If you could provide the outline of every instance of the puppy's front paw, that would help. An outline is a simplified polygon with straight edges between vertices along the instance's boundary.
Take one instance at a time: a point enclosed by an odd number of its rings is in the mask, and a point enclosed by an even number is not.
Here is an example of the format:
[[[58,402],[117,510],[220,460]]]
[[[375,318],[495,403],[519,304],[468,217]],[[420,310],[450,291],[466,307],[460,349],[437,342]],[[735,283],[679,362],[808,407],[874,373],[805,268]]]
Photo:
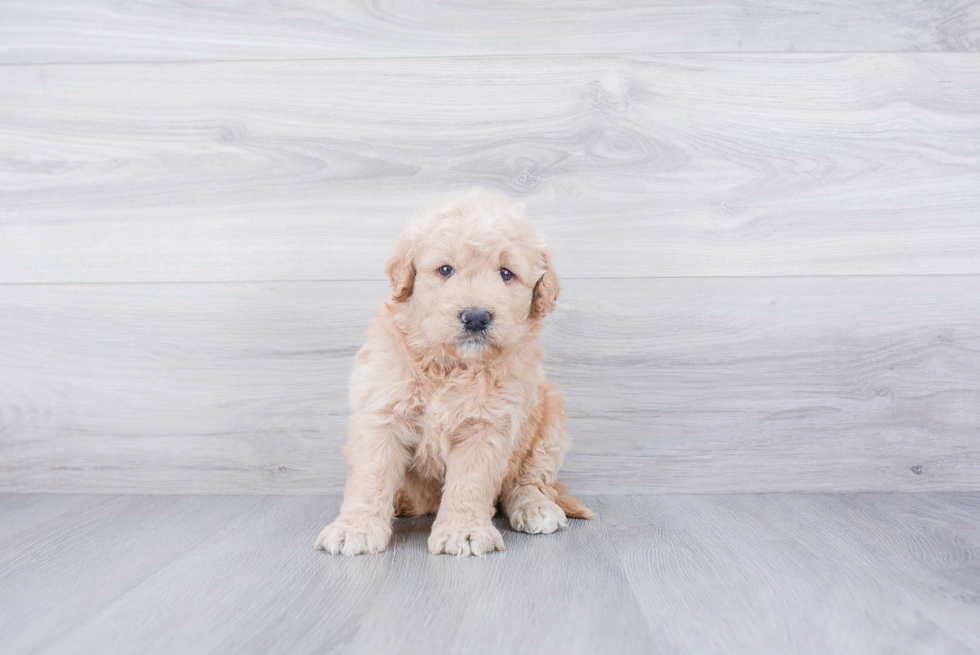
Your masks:
[[[316,548],[324,550],[335,555],[340,554],[351,556],[366,553],[372,554],[384,551],[392,533],[391,524],[375,517],[342,517],[322,530],[316,541]]]
[[[466,525],[451,525],[447,523],[441,523],[437,521],[433,526],[428,542],[428,548],[431,554],[445,554],[464,556],[475,555],[480,556],[498,550],[502,551],[505,549],[502,536],[490,521]]]
[[[515,530],[533,534],[550,534],[567,525],[566,513],[555,503],[543,497],[538,499],[530,499],[513,508],[509,514],[509,519],[511,526]]]

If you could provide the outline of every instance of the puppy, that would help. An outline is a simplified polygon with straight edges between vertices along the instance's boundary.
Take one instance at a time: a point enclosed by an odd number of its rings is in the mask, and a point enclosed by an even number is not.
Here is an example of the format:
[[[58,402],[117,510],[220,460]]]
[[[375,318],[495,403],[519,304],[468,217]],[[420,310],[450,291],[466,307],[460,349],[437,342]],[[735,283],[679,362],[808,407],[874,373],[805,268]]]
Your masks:
[[[555,479],[568,444],[562,393],[547,380],[540,364],[544,353],[537,343],[546,315],[553,310],[561,287],[547,248],[523,213],[523,207],[481,189],[436,203],[405,228],[386,267],[394,293],[376,315],[354,367],[350,392],[351,412],[347,444],[341,449],[350,468],[339,517],[321,532],[315,545],[334,554],[354,555],[384,551],[391,536],[393,516],[437,513],[427,545],[431,554],[480,555],[505,548],[502,537],[491,521],[499,499],[514,530],[546,534],[566,526],[566,517],[590,519],[595,515]]]

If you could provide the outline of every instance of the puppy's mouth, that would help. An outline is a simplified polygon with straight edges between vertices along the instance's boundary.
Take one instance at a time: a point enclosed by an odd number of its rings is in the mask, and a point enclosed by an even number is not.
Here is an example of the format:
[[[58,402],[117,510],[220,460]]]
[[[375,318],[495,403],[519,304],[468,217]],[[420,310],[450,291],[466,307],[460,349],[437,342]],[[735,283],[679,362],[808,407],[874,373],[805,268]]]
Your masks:
[[[469,332],[463,332],[457,339],[457,343],[461,348],[468,349],[481,350],[490,346],[493,340],[489,334],[485,332],[479,332],[475,333]]]

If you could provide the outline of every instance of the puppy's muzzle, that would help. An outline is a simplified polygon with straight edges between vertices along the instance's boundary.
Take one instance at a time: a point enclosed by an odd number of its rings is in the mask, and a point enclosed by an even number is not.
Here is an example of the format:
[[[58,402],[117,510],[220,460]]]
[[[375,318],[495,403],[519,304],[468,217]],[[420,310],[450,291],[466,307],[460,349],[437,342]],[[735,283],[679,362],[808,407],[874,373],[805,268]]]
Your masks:
[[[493,316],[489,311],[481,308],[469,308],[462,311],[460,315],[460,320],[465,330],[470,333],[482,333],[486,331],[492,322]]]

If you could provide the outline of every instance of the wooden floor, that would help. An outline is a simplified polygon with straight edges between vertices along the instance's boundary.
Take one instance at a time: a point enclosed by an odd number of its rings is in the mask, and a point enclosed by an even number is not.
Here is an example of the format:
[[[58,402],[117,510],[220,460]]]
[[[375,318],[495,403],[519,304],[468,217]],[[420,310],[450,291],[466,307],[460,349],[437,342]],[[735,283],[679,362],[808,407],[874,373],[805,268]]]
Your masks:
[[[600,515],[595,521],[575,521],[555,536],[531,536],[505,531],[506,551],[479,559],[428,555],[424,546],[431,518],[399,519],[390,549],[381,555],[342,559],[312,549],[315,535],[338,508],[338,497],[280,496],[1,495],[0,509],[0,652],[87,653],[401,653],[967,653],[980,651],[980,493],[600,496],[584,498]]]

